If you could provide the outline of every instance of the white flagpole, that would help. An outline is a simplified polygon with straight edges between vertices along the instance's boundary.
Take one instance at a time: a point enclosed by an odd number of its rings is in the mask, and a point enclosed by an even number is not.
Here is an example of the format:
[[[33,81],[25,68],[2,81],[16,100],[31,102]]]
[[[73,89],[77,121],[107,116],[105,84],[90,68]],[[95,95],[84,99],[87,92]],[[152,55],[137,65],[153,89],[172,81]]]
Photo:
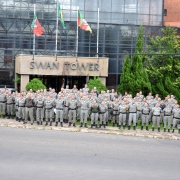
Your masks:
[[[57,60],[57,43],[58,29],[58,0],[57,1],[57,13],[56,26],[56,41],[55,50],[56,62]]]
[[[79,7],[77,7],[77,31],[76,44],[76,60],[77,62],[78,50],[78,13]]]
[[[34,61],[35,49],[35,34],[33,34],[33,59]],[[34,6],[34,15],[36,14],[35,11],[36,11],[35,7],[35,3]]]
[[[99,7],[98,9],[98,15],[97,28],[97,59],[99,56]]]

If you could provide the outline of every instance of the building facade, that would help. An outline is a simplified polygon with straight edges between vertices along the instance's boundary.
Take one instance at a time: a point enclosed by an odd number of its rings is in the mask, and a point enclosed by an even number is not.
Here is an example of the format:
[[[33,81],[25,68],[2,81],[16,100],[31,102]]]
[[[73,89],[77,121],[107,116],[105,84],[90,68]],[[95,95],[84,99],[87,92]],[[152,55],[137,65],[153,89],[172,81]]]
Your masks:
[[[144,28],[144,32],[145,46],[149,43],[149,38],[160,34],[160,30],[163,25],[164,15],[164,0],[81,0],[59,0],[61,5],[65,22],[66,30],[63,29],[60,22],[58,28],[58,43],[57,47],[58,51],[57,56],[69,56],[76,57],[77,17],[77,6],[92,29],[93,33],[91,34],[80,29],[78,31],[78,57],[97,57],[97,23],[98,15],[97,11],[99,6],[100,11],[99,28],[99,49],[98,58],[106,57],[109,59],[108,70],[108,77],[106,77],[106,86],[110,88],[116,88],[119,83],[120,76],[122,71],[123,61],[128,52],[131,56],[135,49],[135,45],[140,23]],[[35,46],[35,55],[55,56],[56,24],[56,0],[0,0],[0,81],[0,85],[5,86],[9,85],[14,86],[15,70],[15,65],[16,57],[20,54],[32,55],[33,51],[33,35],[30,26],[32,22],[34,14],[34,4],[36,4],[36,13],[39,21],[44,29],[44,34],[40,37],[36,37]],[[79,89],[86,81],[81,76],[75,77],[61,75],[65,80],[64,84],[68,84],[71,86],[81,80],[83,84],[79,84]],[[49,77],[41,77],[47,86],[50,86],[49,82],[53,82],[53,79]],[[39,77],[35,75],[31,75],[30,78]],[[56,86],[54,83],[52,86]]]

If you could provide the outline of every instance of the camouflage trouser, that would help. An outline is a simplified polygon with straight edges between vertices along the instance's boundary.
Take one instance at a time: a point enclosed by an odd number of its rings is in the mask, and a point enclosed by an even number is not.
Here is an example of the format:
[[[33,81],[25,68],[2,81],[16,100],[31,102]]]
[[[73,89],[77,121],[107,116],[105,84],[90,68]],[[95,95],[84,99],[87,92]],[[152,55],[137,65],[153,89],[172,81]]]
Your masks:
[[[104,125],[103,124],[105,125],[106,123],[106,113],[102,113],[104,114],[99,114],[100,118],[100,124]]]
[[[168,129],[172,128],[171,127],[171,116],[164,116],[163,118],[164,124],[164,128],[166,128],[167,123],[168,125]]]
[[[87,123],[88,111],[89,110],[82,110],[81,108],[81,112],[80,121],[82,123]]]
[[[18,110],[18,115],[19,119],[23,119],[24,121],[25,117],[25,107],[19,107]]]
[[[91,113],[91,124],[94,124],[94,122],[96,126],[98,123],[98,113]]]
[[[113,111],[112,119],[112,123],[118,123],[119,122],[119,118],[118,120],[119,117],[119,115],[118,111]]]
[[[46,117],[46,121],[47,123],[50,119],[50,122],[52,122],[52,109],[46,109],[45,111]]]
[[[38,108],[37,106],[36,115],[36,121],[39,122],[41,122],[39,121],[43,122],[43,119],[44,115],[43,114],[44,112],[42,107]]]
[[[13,111],[13,104],[7,104],[7,113],[9,116],[14,114]]]
[[[152,120],[153,121],[152,126],[153,128],[157,123],[157,127],[160,128],[160,116],[157,116],[153,115]]]
[[[146,125],[147,127],[149,124],[149,114],[142,114],[142,126]]]
[[[133,126],[136,126],[137,120],[137,116],[136,118],[137,114],[135,113],[129,113],[129,120],[128,124],[130,127],[132,122],[133,122]]]
[[[69,110],[69,122],[74,123],[76,122],[76,109],[72,110]]]
[[[25,118],[25,122],[27,122],[28,118],[29,116],[32,124],[34,122],[34,118],[33,107],[27,108],[26,106],[25,111],[25,115],[26,113]]]
[[[2,115],[6,115],[6,103],[0,103],[0,112]]]
[[[123,126],[127,125],[126,124],[126,113],[120,113],[119,116],[119,124],[120,126],[123,122]]]
[[[58,122],[60,118],[60,123],[61,122],[63,122],[63,109],[56,109],[56,122]]]

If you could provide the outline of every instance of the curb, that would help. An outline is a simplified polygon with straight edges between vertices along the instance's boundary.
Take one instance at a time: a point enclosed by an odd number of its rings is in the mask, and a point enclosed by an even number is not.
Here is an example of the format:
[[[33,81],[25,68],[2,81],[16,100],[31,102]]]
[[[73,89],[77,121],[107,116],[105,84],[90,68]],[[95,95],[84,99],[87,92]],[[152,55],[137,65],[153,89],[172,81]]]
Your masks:
[[[130,130],[131,131],[125,130],[107,129],[90,129],[86,128],[70,127],[66,127],[42,126],[26,124],[26,125],[21,124],[7,123],[0,123],[1,128],[2,127],[21,128],[25,129],[44,130],[49,130],[60,131],[77,132],[88,133],[107,134],[119,135],[128,136],[138,137],[149,138],[159,139],[170,140],[180,140],[180,135],[176,133],[172,134],[173,133],[164,133],[150,132],[138,130],[134,131]]]

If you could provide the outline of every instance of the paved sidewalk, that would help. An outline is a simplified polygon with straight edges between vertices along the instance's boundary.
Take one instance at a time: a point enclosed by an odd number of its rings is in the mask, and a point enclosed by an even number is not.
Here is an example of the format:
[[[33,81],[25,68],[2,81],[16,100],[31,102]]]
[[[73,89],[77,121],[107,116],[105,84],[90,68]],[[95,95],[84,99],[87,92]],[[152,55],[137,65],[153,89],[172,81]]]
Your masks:
[[[27,129],[46,130],[67,131],[72,132],[94,133],[103,134],[114,134],[127,136],[131,136],[149,138],[161,139],[174,140],[180,140],[180,133],[179,135],[176,129],[174,134],[173,132],[172,134],[172,129],[170,133],[166,132],[158,132],[156,129],[153,133],[152,130],[147,131],[145,130],[139,130],[139,129],[135,131],[133,130],[120,130],[116,127],[109,127],[99,129],[93,128],[79,128],[79,126],[73,127],[68,127],[68,124],[66,123],[63,124],[64,127],[59,127],[61,126],[56,127],[54,122],[53,125],[54,126],[36,125],[36,121],[32,126],[29,121],[25,126],[22,122],[17,122],[16,120],[2,119],[0,119],[0,126],[4,127],[21,128]]]

